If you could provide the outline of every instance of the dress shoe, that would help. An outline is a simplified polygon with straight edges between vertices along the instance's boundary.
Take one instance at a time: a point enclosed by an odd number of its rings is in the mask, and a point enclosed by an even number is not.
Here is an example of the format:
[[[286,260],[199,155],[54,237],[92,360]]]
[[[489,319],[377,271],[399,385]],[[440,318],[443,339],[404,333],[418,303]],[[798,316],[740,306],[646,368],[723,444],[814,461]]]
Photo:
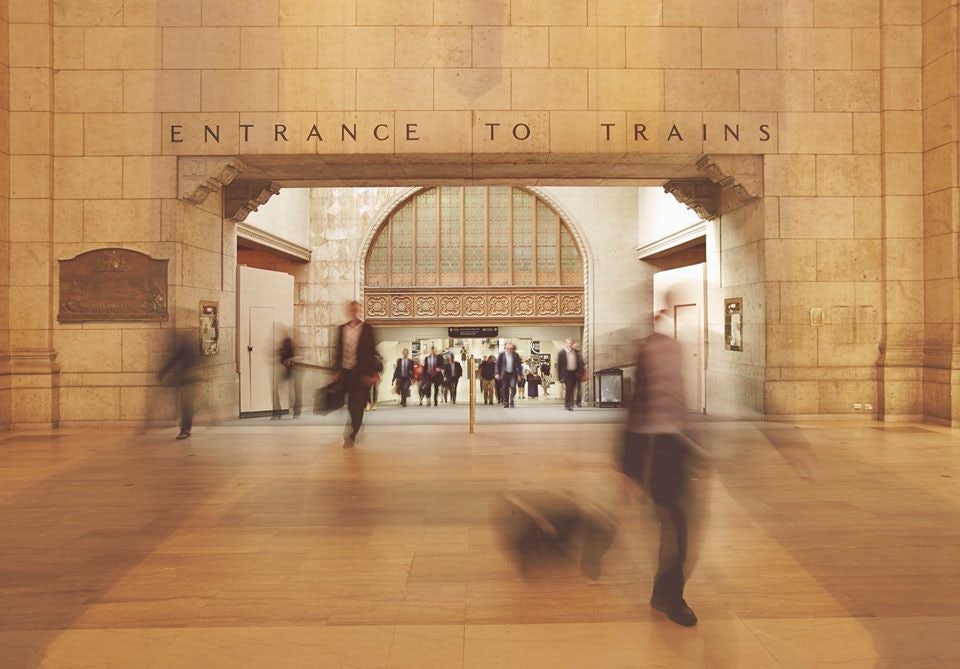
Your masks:
[[[678,603],[672,604],[654,599],[650,600],[651,607],[665,614],[670,620],[679,625],[687,627],[692,627],[696,625],[698,621],[697,616],[682,598]]]
[[[355,447],[355,437],[351,436],[344,437],[343,448],[348,449]]]
[[[182,431],[177,435],[176,440],[181,440],[189,438],[192,434],[188,431]]]

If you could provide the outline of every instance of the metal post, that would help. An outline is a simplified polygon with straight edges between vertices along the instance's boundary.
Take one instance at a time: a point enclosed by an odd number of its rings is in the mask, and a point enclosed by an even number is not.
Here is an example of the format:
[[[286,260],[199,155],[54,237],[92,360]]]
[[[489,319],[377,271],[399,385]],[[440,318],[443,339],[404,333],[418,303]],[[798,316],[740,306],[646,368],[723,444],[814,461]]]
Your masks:
[[[475,420],[476,398],[476,380],[475,359],[471,353],[469,360],[469,381],[470,385],[469,402],[469,431],[472,435],[475,431]]]

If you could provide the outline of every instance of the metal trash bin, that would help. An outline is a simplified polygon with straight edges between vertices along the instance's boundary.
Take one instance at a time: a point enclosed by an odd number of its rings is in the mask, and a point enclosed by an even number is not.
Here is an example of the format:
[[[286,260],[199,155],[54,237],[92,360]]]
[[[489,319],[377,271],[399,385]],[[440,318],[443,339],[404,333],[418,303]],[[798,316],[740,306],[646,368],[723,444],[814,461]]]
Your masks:
[[[594,373],[594,406],[605,408],[620,408],[624,407],[623,392],[623,370],[619,368],[607,368]]]

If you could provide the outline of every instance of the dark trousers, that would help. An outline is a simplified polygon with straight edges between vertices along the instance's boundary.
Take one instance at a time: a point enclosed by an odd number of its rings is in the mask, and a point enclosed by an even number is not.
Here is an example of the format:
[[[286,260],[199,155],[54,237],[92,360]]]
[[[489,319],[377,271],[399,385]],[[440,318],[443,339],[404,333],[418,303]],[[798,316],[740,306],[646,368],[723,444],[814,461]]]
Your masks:
[[[568,408],[572,408],[577,398],[576,396],[578,383],[578,377],[576,372],[566,371],[563,374],[563,381],[565,389],[565,406]]]
[[[180,421],[180,432],[188,434],[191,433],[194,416],[196,390],[193,383],[184,383],[178,387],[178,405]]]
[[[431,383],[433,399],[433,404],[436,406],[438,403],[438,399],[442,388],[444,384],[442,378],[435,378],[431,379]],[[428,400],[429,402],[429,395]]]
[[[408,376],[405,378],[401,378],[397,381],[397,385],[400,392],[401,402],[401,406],[407,406],[407,400],[410,394],[411,380]]]
[[[356,438],[362,425],[365,408],[370,399],[370,387],[364,383],[363,376],[357,369],[352,370],[343,370],[344,389],[347,395],[347,404],[350,420],[351,438]]]
[[[660,526],[660,539],[657,574],[654,582],[652,598],[670,605],[678,604],[682,600],[685,581],[684,567],[688,550],[688,509],[689,495],[688,480],[689,452],[686,445],[670,434],[659,434],[655,435],[627,433],[621,466],[624,472],[642,486],[655,505]]]
[[[452,379],[448,382],[450,394],[451,401],[455,404],[457,400],[457,387],[459,382],[459,378],[455,378],[457,379]]]
[[[517,389],[517,378],[513,374],[502,377],[500,384],[501,391],[500,394],[504,407],[513,404]]]

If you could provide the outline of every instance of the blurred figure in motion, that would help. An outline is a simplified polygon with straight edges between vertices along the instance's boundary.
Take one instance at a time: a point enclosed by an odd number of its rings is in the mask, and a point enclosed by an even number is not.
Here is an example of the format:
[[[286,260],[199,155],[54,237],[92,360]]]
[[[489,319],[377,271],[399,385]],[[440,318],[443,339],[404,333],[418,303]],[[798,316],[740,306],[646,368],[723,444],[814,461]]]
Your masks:
[[[583,359],[574,345],[573,339],[567,338],[565,347],[558,353],[557,362],[557,375],[559,380],[564,386],[565,410],[573,411],[574,403],[580,406],[579,392],[578,388],[584,368]]]
[[[366,410],[376,411],[379,399],[379,383],[375,383],[371,386],[369,399]],[[378,379],[381,377],[385,367],[383,359],[379,354],[376,354],[375,359],[376,359],[375,370]]]
[[[501,397],[504,408],[514,407],[518,383],[522,378],[522,362],[520,357],[516,352],[516,345],[511,343],[506,345],[505,350],[501,352],[497,360],[495,377],[499,384],[501,391]]]
[[[444,366],[444,372],[445,382],[449,390],[449,395],[453,404],[457,404],[457,393],[460,380],[463,375],[463,368],[460,362],[456,360],[453,354],[450,354]]]
[[[290,408],[293,418],[299,418],[302,411],[302,378],[299,370],[296,365],[296,356],[294,340],[287,335],[282,341],[277,354],[279,366],[278,372],[274,374],[273,385],[273,410],[272,419],[280,419],[282,415],[282,410],[280,398],[280,387],[283,382],[289,383],[290,403]]]
[[[363,422],[364,410],[370,398],[370,389],[379,379],[377,369],[377,355],[373,328],[359,318],[363,307],[355,300],[348,303],[346,310],[349,321],[339,327],[336,363],[347,399],[347,405],[350,419],[343,445],[344,449],[354,447]]]
[[[590,579],[597,579],[601,573],[601,560],[615,538],[615,527],[609,515],[597,507],[585,509],[569,492],[519,491],[503,493],[494,509],[494,521],[505,547],[515,560],[521,574],[527,575],[536,561],[555,556],[579,558],[581,572]]]
[[[197,368],[199,363],[199,335],[196,329],[177,330],[174,336],[174,345],[171,355],[158,374],[158,380],[174,387],[177,391],[179,422],[180,428],[176,439],[188,439],[191,435],[195,406],[195,385],[198,380]]]
[[[408,398],[410,394],[410,388],[415,375],[413,362],[409,358],[409,349],[403,349],[402,356],[396,363],[392,380],[401,399],[400,403],[401,407],[406,407]]]
[[[494,404],[496,396],[495,390],[496,364],[496,359],[491,355],[479,365],[479,376],[481,389],[485,405]]]
[[[691,497],[689,466],[693,455],[684,433],[686,412],[681,378],[683,357],[680,344],[674,339],[655,332],[642,340],[638,347],[633,397],[629,407],[624,441],[620,455],[619,469],[631,480],[642,487],[655,505],[660,527],[658,566],[650,602],[651,606],[679,625],[695,626],[698,618],[684,600],[685,566],[688,550],[688,530]],[[655,315],[657,329],[672,332],[672,303]],[[668,328],[661,319],[671,320]]]

